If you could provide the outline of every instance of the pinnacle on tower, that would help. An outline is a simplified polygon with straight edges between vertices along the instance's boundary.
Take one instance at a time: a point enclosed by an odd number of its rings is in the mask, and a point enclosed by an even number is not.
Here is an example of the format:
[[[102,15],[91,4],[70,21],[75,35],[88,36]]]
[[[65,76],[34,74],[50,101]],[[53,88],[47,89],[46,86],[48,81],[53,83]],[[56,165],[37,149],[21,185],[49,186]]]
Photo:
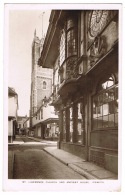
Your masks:
[[[36,28],[34,32],[34,37],[36,37]]]

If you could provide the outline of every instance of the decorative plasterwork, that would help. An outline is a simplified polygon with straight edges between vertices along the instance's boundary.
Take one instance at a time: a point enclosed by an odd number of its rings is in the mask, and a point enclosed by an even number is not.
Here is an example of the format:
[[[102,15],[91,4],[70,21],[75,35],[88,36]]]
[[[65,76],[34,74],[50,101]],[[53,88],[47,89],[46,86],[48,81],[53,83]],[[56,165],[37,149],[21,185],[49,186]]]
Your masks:
[[[101,36],[99,37],[100,36],[96,37],[94,42],[91,46],[89,50],[88,65],[90,67],[91,67],[103,56],[106,52],[107,47],[106,38],[105,36]]]

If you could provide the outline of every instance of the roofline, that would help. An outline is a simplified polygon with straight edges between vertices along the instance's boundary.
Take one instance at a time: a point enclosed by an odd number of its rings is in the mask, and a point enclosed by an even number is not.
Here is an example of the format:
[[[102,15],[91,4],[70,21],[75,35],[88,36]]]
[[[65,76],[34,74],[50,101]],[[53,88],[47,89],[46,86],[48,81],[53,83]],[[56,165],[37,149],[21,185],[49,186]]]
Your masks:
[[[14,88],[8,87],[8,92],[14,94],[12,95],[17,95],[18,97],[18,94],[12,89]]]

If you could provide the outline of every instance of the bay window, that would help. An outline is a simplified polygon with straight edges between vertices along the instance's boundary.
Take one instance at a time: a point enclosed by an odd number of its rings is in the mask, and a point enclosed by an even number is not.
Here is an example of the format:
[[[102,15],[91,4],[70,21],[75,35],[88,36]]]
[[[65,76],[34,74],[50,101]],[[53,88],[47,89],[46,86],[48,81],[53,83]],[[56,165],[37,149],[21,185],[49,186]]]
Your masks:
[[[74,19],[67,19],[67,21],[65,23],[64,28],[59,32],[61,33],[60,40],[60,44],[59,48],[60,58],[59,56],[60,62],[60,66],[62,65],[66,58],[71,57],[69,56],[77,55],[77,40],[76,25],[76,21],[75,23]]]

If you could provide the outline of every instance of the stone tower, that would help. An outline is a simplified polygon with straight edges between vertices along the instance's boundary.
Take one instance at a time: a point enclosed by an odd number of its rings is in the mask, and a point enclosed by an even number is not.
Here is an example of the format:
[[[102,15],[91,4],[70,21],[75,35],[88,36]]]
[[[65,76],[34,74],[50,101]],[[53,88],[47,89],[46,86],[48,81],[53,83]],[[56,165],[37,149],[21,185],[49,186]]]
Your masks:
[[[31,79],[31,88],[30,105],[30,116],[32,116],[37,110],[40,106],[44,97],[48,98],[51,95],[52,91],[52,71],[51,69],[39,67],[38,62],[38,58],[39,60],[40,56],[43,46],[44,42],[44,38],[43,38],[40,40],[36,35],[36,29],[34,33],[34,38],[32,44],[32,62]]]

